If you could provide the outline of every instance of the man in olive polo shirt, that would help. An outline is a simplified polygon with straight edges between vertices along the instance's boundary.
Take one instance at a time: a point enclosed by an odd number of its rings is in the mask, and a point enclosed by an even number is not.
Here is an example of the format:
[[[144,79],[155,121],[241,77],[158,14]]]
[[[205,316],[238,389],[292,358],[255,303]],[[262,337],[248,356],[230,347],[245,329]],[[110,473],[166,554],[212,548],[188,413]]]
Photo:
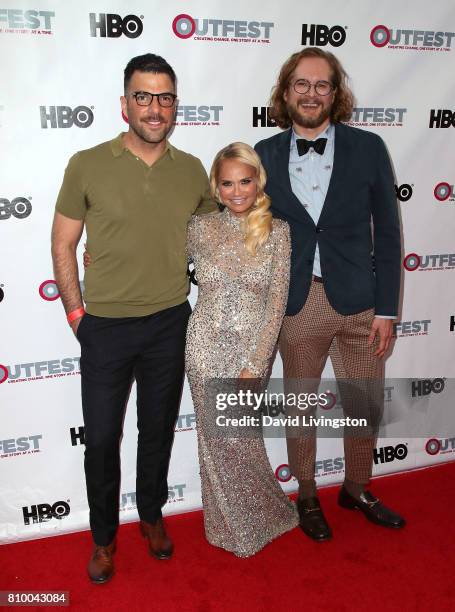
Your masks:
[[[122,111],[128,118],[129,130],[113,140],[76,154],[70,159],[58,198],[52,233],[52,248],[55,276],[69,323],[81,344],[82,401],[85,430],[85,472],[94,548],[88,567],[89,578],[95,583],[104,583],[112,576],[119,505],[120,469],[119,448],[124,412],[132,380],[137,382],[138,439],[136,497],[142,535],[147,538],[150,553],[160,560],[172,555],[173,546],[164,529],[161,510],[168,497],[167,475],[175,421],[177,416],[183,380],[185,335],[190,309],[187,299],[188,285],[185,249],[186,226],[192,214],[210,212],[216,208],[210,197],[206,172],[198,159],[168,144],[167,136],[173,125],[176,107],[176,76],[170,65],[160,56],[147,54],[132,59],[125,68],[124,94],[121,98]],[[79,286],[76,250],[85,223],[88,248],[92,260],[85,276],[84,308]]]

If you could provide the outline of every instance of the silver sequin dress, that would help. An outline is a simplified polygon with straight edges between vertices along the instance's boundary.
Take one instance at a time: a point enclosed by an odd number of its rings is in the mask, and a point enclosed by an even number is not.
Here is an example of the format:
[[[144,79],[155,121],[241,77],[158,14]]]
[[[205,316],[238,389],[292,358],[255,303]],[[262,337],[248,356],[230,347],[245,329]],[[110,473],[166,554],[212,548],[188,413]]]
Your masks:
[[[243,557],[253,555],[269,542],[298,524],[298,515],[294,504],[283,492],[270,466],[262,436],[219,438],[208,425],[215,419],[217,409],[214,402],[208,404],[204,392],[205,381],[215,378],[236,378],[244,367],[260,378],[265,375],[275,346],[285,309],[288,290],[290,259],[290,241],[288,224],[274,218],[272,231],[266,244],[259,248],[255,258],[248,253],[243,242],[242,221],[226,210],[193,217],[188,226],[187,248],[189,257],[194,263],[198,285],[198,299],[188,326],[186,350],[186,368],[196,414],[205,531],[208,542]]]

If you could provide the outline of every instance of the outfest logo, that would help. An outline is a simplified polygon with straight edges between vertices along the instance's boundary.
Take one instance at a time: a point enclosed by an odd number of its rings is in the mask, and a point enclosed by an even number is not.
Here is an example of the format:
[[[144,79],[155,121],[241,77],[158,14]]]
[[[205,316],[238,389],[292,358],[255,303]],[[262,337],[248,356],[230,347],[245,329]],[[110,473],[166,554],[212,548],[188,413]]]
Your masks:
[[[416,253],[408,253],[403,260],[403,265],[406,270],[411,272],[416,271],[434,271],[454,269],[455,267],[455,253],[449,253],[426,255],[420,255]]]
[[[187,414],[183,414],[179,415],[175,427],[175,432],[191,431],[196,429],[196,418],[195,413],[189,413]]]
[[[9,458],[24,455],[32,454],[41,452],[40,444],[40,440],[42,440],[43,436],[42,434],[31,435],[21,436],[16,438],[0,439],[0,458]]]
[[[7,382],[10,383],[30,382],[40,380],[70,376],[80,375],[80,357],[66,357],[36,362],[21,363],[12,365],[6,365],[0,364],[0,384]]]
[[[38,291],[41,298],[46,301],[54,301],[61,297],[60,295],[56,281],[52,279],[49,279],[42,282],[39,287]]]
[[[52,22],[56,12],[43,10],[25,10],[14,8],[0,8],[0,33],[34,35],[53,35]]]
[[[292,479],[292,474],[290,468],[288,464],[279,464],[275,470],[275,475],[278,481],[283,483],[288,482]]]
[[[446,202],[451,203],[455,202],[454,185],[447,182],[439,182],[434,188],[433,192],[435,199],[441,202]]]
[[[438,454],[455,453],[455,436],[450,438],[445,438],[441,439],[437,438],[431,438],[426,442],[425,446],[425,450],[428,455],[434,456]]]
[[[181,105],[179,104],[176,110],[175,121],[175,125],[190,126],[219,126],[221,123],[221,115],[224,109],[223,105]]]
[[[174,19],[172,23],[172,30],[177,37],[183,40],[191,38],[198,41],[243,43],[249,43],[253,44],[270,42],[270,33],[274,26],[274,22],[237,20],[229,20],[214,18],[194,18],[187,14],[179,14]]]
[[[428,30],[417,30],[405,28],[390,28],[383,24],[374,26],[370,33],[370,42],[377,48],[387,47],[389,49],[427,51],[431,52],[452,51],[452,41],[455,36],[455,32]]]
[[[326,411],[334,409],[342,409],[342,402],[341,395],[338,389],[336,394],[330,390],[325,391],[328,402],[325,406],[319,403],[319,407]],[[392,402],[392,393],[395,389],[394,385],[385,385],[383,389],[384,391],[384,402]]]
[[[360,127],[402,127],[404,123],[404,117],[407,112],[407,108],[399,107],[355,107],[353,110],[350,121],[347,122],[348,125]]]
[[[415,336],[425,336],[429,335],[429,330],[432,320],[430,319],[421,320],[423,319],[419,320],[399,321],[393,324],[393,337],[398,338],[408,337]]]
[[[40,284],[38,288],[38,292],[41,298],[46,301],[51,302],[56,300],[61,297],[57,283],[54,279],[47,279]],[[84,284],[81,279],[79,282],[80,289],[82,294],[84,293]]]
[[[167,504],[179,502],[183,502],[185,499],[185,490],[187,487],[186,483],[168,485],[168,495]],[[137,500],[136,491],[121,493],[120,498],[120,512],[127,511],[136,510],[137,506]]]
[[[315,461],[315,476],[325,476],[344,473],[344,457],[336,457],[330,458]],[[275,476],[279,482],[286,483],[296,478],[292,476],[289,464],[280,464],[275,470]]]

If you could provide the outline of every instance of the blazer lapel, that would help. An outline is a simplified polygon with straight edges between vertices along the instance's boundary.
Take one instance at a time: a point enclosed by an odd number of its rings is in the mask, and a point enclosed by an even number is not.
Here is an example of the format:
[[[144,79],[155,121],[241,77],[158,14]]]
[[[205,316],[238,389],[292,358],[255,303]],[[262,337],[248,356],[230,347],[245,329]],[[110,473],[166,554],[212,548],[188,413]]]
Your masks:
[[[319,220],[320,224],[336,205],[338,200],[337,195],[345,187],[345,177],[346,169],[352,157],[352,146],[349,141],[348,136],[348,127],[336,122],[335,127],[335,137],[334,160],[331,178],[326,196]]]
[[[280,135],[282,136],[275,150],[276,184],[279,186],[285,197],[278,203],[274,204],[275,208],[280,209],[287,214],[299,221],[314,224],[313,220],[299,200],[295,195],[292,190],[289,173],[289,167],[290,145],[292,130],[290,129]]]

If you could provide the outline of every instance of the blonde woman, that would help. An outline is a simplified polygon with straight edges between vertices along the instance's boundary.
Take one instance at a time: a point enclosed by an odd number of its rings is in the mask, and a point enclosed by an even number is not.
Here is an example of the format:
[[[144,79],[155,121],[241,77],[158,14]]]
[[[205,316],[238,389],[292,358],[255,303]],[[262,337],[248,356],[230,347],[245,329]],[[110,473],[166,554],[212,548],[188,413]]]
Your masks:
[[[220,412],[212,393],[207,393],[208,384],[214,380],[261,378],[266,375],[282,321],[287,300],[290,264],[290,239],[288,223],[273,218],[269,210],[270,201],[264,190],[266,175],[259,158],[251,147],[243,143],[232,143],[218,153],[212,166],[210,179],[213,198],[225,206],[224,211],[193,217],[188,227],[187,248],[189,257],[194,263],[199,292],[197,302],[188,326],[186,350],[186,368],[197,419],[197,432],[206,536],[209,542],[242,557],[253,555],[274,538],[298,525],[298,516],[294,505],[282,491],[270,466],[260,429],[250,435],[248,428],[238,429],[236,434],[216,423]],[[253,411],[246,408],[244,415],[252,415]]]

